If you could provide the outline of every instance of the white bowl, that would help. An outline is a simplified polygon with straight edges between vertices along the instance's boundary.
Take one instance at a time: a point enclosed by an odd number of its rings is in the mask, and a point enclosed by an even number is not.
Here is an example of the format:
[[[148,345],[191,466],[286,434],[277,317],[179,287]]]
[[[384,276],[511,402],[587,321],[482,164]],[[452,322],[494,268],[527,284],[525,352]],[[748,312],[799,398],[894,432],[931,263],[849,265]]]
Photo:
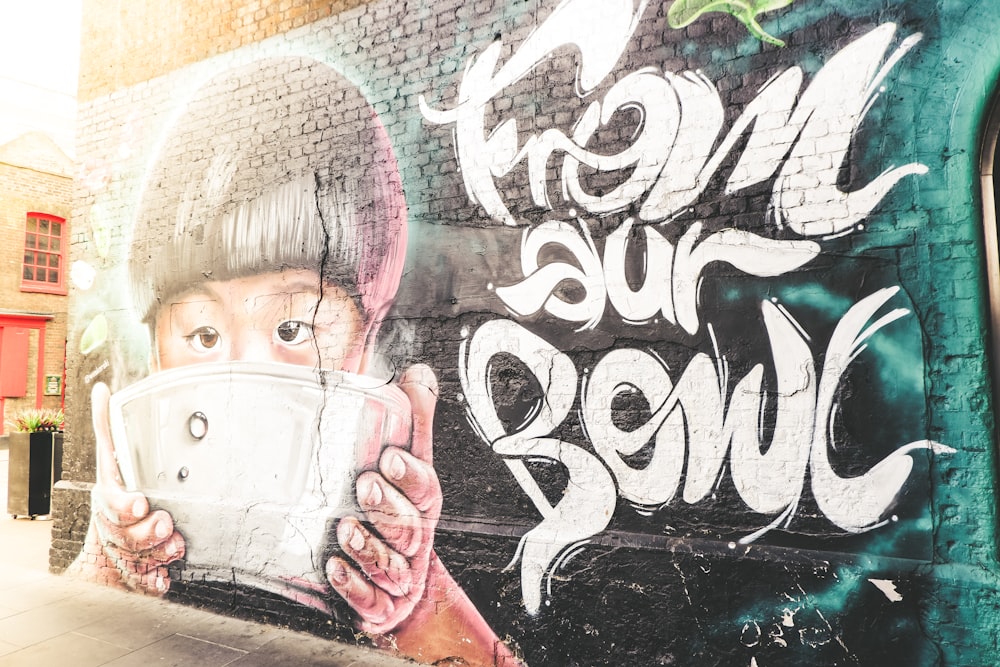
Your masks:
[[[112,395],[110,407],[112,436],[120,469],[127,488],[145,493],[152,507],[169,511],[186,542],[185,577],[252,584],[295,599],[326,590],[325,562],[335,548],[334,528],[339,517],[361,514],[354,495],[358,472],[376,467],[379,454],[386,445],[408,446],[411,427],[410,405],[405,394],[396,386],[371,378],[340,372],[319,372],[304,366],[249,362],[223,362],[192,365],[156,373]]]

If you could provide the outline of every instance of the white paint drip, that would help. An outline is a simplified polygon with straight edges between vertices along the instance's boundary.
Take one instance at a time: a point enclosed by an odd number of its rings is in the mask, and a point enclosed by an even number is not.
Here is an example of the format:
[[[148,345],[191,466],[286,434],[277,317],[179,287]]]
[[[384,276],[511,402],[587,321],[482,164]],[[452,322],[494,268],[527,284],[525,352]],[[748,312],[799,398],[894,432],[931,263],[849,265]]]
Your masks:
[[[871,578],[867,580],[871,583],[883,593],[890,602],[898,602],[903,600],[902,595],[898,592],[894,582],[891,580]]]

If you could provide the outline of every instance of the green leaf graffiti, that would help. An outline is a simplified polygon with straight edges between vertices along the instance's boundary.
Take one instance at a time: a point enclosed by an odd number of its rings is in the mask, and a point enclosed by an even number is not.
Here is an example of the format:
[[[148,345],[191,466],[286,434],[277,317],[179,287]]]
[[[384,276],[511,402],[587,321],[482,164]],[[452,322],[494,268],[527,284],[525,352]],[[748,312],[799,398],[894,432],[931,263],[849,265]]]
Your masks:
[[[754,37],[762,41],[781,47],[785,45],[784,41],[776,38],[765,32],[756,19],[757,15],[790,5],[795,0],[676,0],[668,11],[668,24],[674,28],[683,28],[696,20],[703,14],[709,12],[724,12],[732,15],[742,22]]]
[[[108,334],[108,324],[104,314],[98,314],[89,324],[81,336],[80,343],[80,352],[84,355],[88,355],[102,345],[107,340]]]

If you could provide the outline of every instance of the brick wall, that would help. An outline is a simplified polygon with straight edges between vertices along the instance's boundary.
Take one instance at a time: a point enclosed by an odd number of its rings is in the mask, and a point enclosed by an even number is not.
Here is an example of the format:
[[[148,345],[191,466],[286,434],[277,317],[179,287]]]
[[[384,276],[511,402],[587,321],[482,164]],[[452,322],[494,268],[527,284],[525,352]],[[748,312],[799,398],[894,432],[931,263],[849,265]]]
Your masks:
[[[161,188],[159,155],[202,84],[268,58],[313,59],[341,73],[363,93],[391,140],[407,203],[410,252],[381,348],[399,369],[417,361],[433,368],[439,387],[434,424],[434,470],[444,498],[434,551],[475,609],[464,628],[481,622],[528,664],[988,664],[997,625],[996,455],[987,353],[986,292],[977,159],[1000,56],[991,2],[796,3],[758,16],[765,34],[725,13],[707,13],[681,29],[672,27],[671,2],[643,6],[640,15],[600,2],[528,3],[130,3],[91,0],[85,3],[78,142],[81,167],[72,212],[73,256],[96,270],[94,288],[72,293],[66,474],[57,496],[52,567],[69,567],[83,543],[97,461],[89,391],[99,381],[117,392],[146,377],[157,363],[127,287],[130,246],[147,192]],[[268,145],[291,169],[334,135],[251,75],[221,95],[200,136],[175,158],[191,168],[239,150]],[[339,637],[396,641],[406,655],[431,663],[439,634],[430,620],[411,642],[398,629],[376,632],[334,602],[326,614],[200,572],[192,556],[131,580],[136,588],[169,578],[173,598]],[[180,214],[145,251],[151,259],[191,232]],[[291,96],[311,85],[296,64],[276,73]],[[292,127],[252,132],[277,107]],[[80,341],[96,329],[108,334],[83,354]],[[263,156],[233,178],[267,172]],[[316,139],[288,149],[289,135]]]
[[[270,2],[232,2],[216,0],[207,3],[188,0],[182,2],[137,4],[123,1],[87,0],[82,11],[86,17],[81,40],[81,69],[79,99],[84,102],[167,73],[180,67],[284,33],[363,4],[360,0],[332,2],[318,0]]]

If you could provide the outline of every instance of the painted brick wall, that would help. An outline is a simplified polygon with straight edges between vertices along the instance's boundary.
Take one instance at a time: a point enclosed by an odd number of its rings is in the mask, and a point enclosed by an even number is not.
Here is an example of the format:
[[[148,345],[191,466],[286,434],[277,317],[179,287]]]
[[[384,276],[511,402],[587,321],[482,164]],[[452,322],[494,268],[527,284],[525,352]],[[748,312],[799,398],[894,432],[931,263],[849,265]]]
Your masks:
[[[178,68],[303,26],[361,4],[356,0],[348,2],[293,1],[236,3],[217,0],[210,2],[182,2],[163,4],[110,3],[103,0],[85,2],[84,11],[88,18],[83,29],[81,47],[81,71],[79,99],[86,101],[164,74]]]
[[[73,209],[73,254],[98,272],[93,287],[73,290],[70,323],[70,423],[52,554],[54,569],[345,639],[388,644],[423,663],[458,656],[472,664],[982,665],[992,662],[997,624],[996,487],[979,162],[987,111],[1000,67],[996,14],[989,2],[798,2],[751,17],[696,10],[704,3],[567,1],[544,3],[161,3],[155,6],[93,0],[85,3],[78,142],[82,168]],[[135,484],[174,519],[157,535],[157,511],[134,518],[147,546],[126,554],[91,521],[88,497],[98,467],[122,441],[86,427],[105,402],[103,389],[189,387],[175,402],[196,394],[162,346],[168,340],[222,364],[248,360],[234,351],[273,316],[253,309],[285,288],[236,297],[256,324],[234,330],[175,314],[252,288],[252,276],[322,275],[321,303],[340,305],[340,332],[370,325],[371,289],[363,274],[329,273],[358,258],[307,254],[313,236],[285,231],[291,214],[273,218],[274,237],[292,238],[302,258],[217,231],[315,197],[326,249],[339,233],[387,223],[399,188],[405,197],[407,253],[394,303],[377,337],[377,360],[397,370],[425,363],[437,378],[433,421],[421,391],[405,381],[416,424],[433,423],[433,436],[415,426],[411,448],[433,467],[408,459],[403,479],[391,456],[369,465],[348,494],[368,533],[338,510],[326,518],[314,568],[302,566],[279,535],[292,524],[305,536],[317,526],[294,501],[281,519],[246,509],[247,539],[223,499],[202,504],[218,525],[199,524],[162,486]],[[263,414],[280,400],[293,371],[268,365],[273,382],[245,395],[236,379],[222,389]],[[361,343],[335,354],[317,337],[316,364],[354,372],[379,365]],[[270,352],[316,323],[316,310],[273,327]],[[229,460],[221,485],[239,497],[259,472]],[[135,293],[151,292],[158,347],[134,310]],[[181,490],[200,469],[186,459],[159,472]],[[170,290],[129,279],[159,271],[188,287]],[[317,112],[300,100],[324,85],[334,91]],[[361,92],[379,122],[345,141],[367,115],[354,90]],[[240,546],[224,574],[217,563],[233,539]],[[337,156],[302,180],[326,151]],[[196,265],[221,246],[225,259]],[[349,209],[373,190],[376,204]]]

